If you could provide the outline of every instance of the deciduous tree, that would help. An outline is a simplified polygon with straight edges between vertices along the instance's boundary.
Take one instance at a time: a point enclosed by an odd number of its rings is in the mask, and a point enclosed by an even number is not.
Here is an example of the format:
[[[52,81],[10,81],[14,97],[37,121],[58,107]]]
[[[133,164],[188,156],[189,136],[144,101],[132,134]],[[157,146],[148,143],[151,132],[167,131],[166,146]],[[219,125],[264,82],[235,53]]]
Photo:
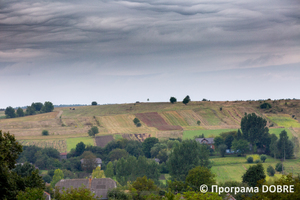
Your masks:
[[[175,97],[171,97],[170,100],[170,101],[172,104],[178,101],[177,100]]]
[[[259,164],[251,166],[249,168],[246,172],[242,177],[244,183],[248,183],[249,186],[254,187],[256,186],[258,181],[266,178],[266,174],[265,176],[263,165],[259,163]]]
[[[15,110],[15,109],[10,106],[6,108],[5,111],[6,118],[15,118],[16,117]]]
[[[58,169],[57,169],[54,171],[54,175],[51,182],[51,186],[54,188],[56,183],[60,181],[60,180],[64,178],[64,175],[62,170]]]
[[[206,184],[210,189],[212,185],[216,184],[215,175],[208,168],[201,166],[199,166],[189,170],[186,180],[187,184],[195,191],[199,191],[199,187],[203,184]]]
[[[183,100],[182,103],[186,105],[187,104],[192,100],[190,98],[188,94]]]

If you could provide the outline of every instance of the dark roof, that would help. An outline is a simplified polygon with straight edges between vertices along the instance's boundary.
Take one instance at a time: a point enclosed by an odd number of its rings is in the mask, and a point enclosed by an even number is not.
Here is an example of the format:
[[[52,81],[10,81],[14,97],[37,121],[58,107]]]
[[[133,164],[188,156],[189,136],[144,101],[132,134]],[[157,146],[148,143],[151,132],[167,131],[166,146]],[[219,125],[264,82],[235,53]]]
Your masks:
[[[200,144],[205,143],[210,144],[214,144],[214,138],[196,138],[195,140],[198,142],[202,143]]]
[[[101,199],[107,199],[107,193],[109,189],[116,188],[117,186],[115,181],[110,178],[103,178],[99,179],[63,179],[58,182],[55,186],[59,186],[58,187],[67,189],[72,187],[74,188],[78,188],[84,186],[87,188],[89,188],[94,194],[95,192],[95,197],[99,197],[102,196]],[[91,181],[91,184],[88,182]]]

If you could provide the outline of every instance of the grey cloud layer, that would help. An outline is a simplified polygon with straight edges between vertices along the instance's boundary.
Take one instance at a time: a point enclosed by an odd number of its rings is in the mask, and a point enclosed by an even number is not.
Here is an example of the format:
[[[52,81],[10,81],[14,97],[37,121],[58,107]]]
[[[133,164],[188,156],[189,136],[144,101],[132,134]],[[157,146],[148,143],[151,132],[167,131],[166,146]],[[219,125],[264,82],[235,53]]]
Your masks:
[[[187,70],[196,71],[219,70],[230,68],[249,67],[258,67],[270,65],[294,63],[300,62],[299,54],[300,38],[299,40],[300,25],[299,21],[300,17],[298,1],[292,1],[268,0],[264,1],[252,0],[243,1],[233,0],[229,1],[221,0],[210,1],[182,0],[120,0],[110,1],[106,0],[68,1],[28,1],[13,1],[1,2],[0,11],[0,64],[0,75],[14,74],[18,70],[27,75],[32,69],[42,67],[48,70],[66,68],[66,71],[83,63],[86,68],[98,69],[105,74],[121,73],[129,75],[158,73],[170,71],[180,71],[183,64]]]

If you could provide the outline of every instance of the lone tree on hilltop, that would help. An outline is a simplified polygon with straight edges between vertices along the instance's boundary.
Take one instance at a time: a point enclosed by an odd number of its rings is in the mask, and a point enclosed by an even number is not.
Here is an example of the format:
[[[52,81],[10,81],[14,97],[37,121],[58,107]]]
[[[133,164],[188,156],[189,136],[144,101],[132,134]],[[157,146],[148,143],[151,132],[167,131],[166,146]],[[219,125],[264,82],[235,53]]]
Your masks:
[[[183,100],[182,103],[186,105],[186,104],[190,102],[191,100],[188,94]]]
[[[172,104],[178,101],[177,100],[175,97],[171,97],[170,100],[170,101]]]
[[[54,109],[54,107],[52,103],[53,102],[47,101],[44,103],[44,105],[41,110],[43,112],[52,112]]]
[[[97,103],[98,102],[94,101],[90,104],[93,106],[97,105]]]
[[[17,113],[18,118],[19,117],[23,117],[25,115],[23,109],[22,108],[18,108],[16,113]]]
[[[10,106],[5,109],[5,114],[7,118],[15,118],[16,116],[14,108],[13,108]]]

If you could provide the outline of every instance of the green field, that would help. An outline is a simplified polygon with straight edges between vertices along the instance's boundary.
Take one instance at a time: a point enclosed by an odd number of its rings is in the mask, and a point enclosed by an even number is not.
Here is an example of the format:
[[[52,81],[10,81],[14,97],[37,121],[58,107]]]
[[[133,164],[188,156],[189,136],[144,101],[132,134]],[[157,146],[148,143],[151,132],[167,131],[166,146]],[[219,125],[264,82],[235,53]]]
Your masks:
[[[237,131],[237,129],[217,129],[213,130],[190,130],[184,131],[183,135],[183,139],[194,139],[194,136],[198,136],[202,134],[207,138],[211,136],[218,136],[220,133],[232,131]]]
[[[87,145],[91,145],[94,146],[94,142],[95,143],[93,138],[89,137],[80,137],[76,138],[70,138],[66,139],[67,145],[67,152],[69,152],[72,148],[76,148],[76,145],[81,142],[82,142]]]
[[[256,164],[250,164],[246,162],[246,158],[244,157],[237,157],[227,156],[225,157],[215,157],[210,159],[213,163],[213,167],[211,168],[212,172],[216,175],[216,180],[218,183],[228,181],[242,181],[242,176],[250,166],[255,165]],[[300,171],[300,159],[289,159],[284,162],[285,170],[286,173],[293,173],[293,175],[297,175]],[[279,159],[275,159],[269,156],[267,156],[265,163],[262,163],[264,167],[266,175],[267,175],[267,171],[266,170],[269,165],[273,166],[275,168],[276,164],[281,161]],[[274,178],[267,176],[267,178],[265,179],[272,181]],[[278,179],[281,175],[277,173],[276,175]]]
[[[115,134],[113,135],[115,140],[118,140],[123,138],[122,135],[118,134]]]
[[[283,126],[287,128],[290,127],[296,127],[294,128],[300,127],[300,123],[298,123],[298,121],[292,118],[288,115],[274,115],[270,116],[267,116],[268,118],[274,122],[279,126]]]
[[[290,140],[293,136],[293,135],[289,129],[281,128],[277,128],[275,129],[269,129],[269,133],[272,134],[274,133],[279,138],[281,132],[284,130],[286,131],[289,138]]]
[[[206,137],[214,136],[215,137],[219,135],[220,133],[232,131],[237,131],[237,129],[215,129],[213,130],[188,130],[184,131],[183,135],[183,139],[194,139],[194,136],[198,136],[202,134]],[[281,128],[275,128],[273,129],[269,129],[269,133],[272,134],[276,134],[278,138],[282,130],[286,130],[287,133],[290,140],[293,136],[293,135],[289,129]]]

